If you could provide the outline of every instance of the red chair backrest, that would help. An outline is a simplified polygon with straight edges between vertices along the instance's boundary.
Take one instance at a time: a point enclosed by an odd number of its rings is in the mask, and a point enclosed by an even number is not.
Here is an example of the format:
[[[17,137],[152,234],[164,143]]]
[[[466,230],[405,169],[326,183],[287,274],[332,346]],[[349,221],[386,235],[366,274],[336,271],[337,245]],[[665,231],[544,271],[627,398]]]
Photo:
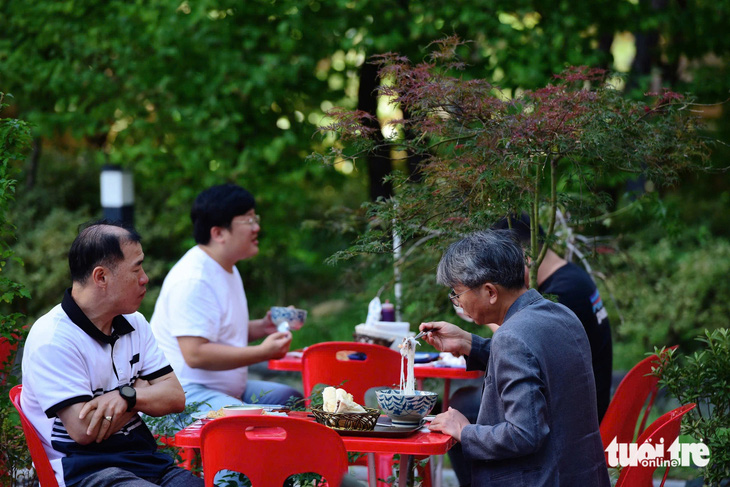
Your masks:
[[[206,487],[213,487],[215,474],[221,470],[230,470],[243,473],[249,478],[253,487],[281,487],[290,475],[313,472],[323,476],[330,486],[339,486],[348,469],[346,449],[341,437],[332,429],[309,420],[271,416],[230,416],[217,419],[205,424],[201,432],[201,450]]]
[[[640,436],[636,443],[640,445],[648,441],[653,445],[659,445],[663,439],[664,450],[664,461],[671,460],[671,454],[668,450],[671,445],[679,436],[682,417],[688,412],[697,406],[694,402],[680,407],[661,416],[648,427]],[[616,487],[653,487],[653,475],[656,467],[636,465],[638,466],[627,466],[622,469]],[[664,485],[669,467],[667,465],[661,486]]]
[[[619,384],[613,396],[600,425],[600,433],[603,443],[604,451],[615,437],[618,443],[630,443],[634,441],[638,419],[643,410],[642,418],[637,434],[641,435],[657,394],[659,378],[652,374],[652,368],[658,365],[659,357],[655,354],[644,359],[631,369]],[[677,349],[676,345],[670,349]]]
[[[317,384],[323,384],[341,387],[353,396],[354,401],[360,404],[364,403],[365,392],[372,387],[381,386],[397,387],[400,381],[400,371],[401,357],[400,353],[383,346],[356,342],[325,342],[310,346],[304,350],[302,358],[302,372],[304,395],[309,396],[312,392],[312,388]],[[345,351],[359,352],[365,354],[365,360],[351,360],[343,353],[337,354]]]
[[[25,437],[38,478],[41,487],[58,487],[56,477],[38,433],[22,411],[20,401],[22,385],[16,385],[10,391],[9,396],[11,401],[17,410],[20,417],[22,427]]]

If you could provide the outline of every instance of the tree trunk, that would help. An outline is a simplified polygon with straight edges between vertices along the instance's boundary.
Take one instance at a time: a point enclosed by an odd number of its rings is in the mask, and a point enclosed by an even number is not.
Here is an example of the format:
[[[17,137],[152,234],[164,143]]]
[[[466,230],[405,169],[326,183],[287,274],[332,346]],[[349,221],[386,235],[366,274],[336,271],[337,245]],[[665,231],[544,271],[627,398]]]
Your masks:
[[[422,177],[422,167],[424,162],[427,158],[427,154],[417,153],[409,150],[407,157],[407,164],[410,181],[416,183],[421,181]],[[404,130],[404,137],[409,141],[414,140],[415,136],[412,130],[411,130],[406,127]],[[407,110],[404,110],[404,118],[406,121],[411,117]]]
[[[381,197],[388,198],[392,195],[392,184],[383,180],[392,170],[392,163],[389,146],[385,142],[377,119],[369,123],[377,130],[377,149],[369,154],[367,158],[370,189],[370,198],[374,201]],[[377,102],[379,79],[377,66],[365,62],[360,69],[360,82],[358,96],[358,109],[369,113],[375,117],[377,116]]]
[[[659,44],[660,34],[657,28],[647,32],[634,32],[635,42],[636,54],[632,64],[629,77],[627,81],[627,90],[638,87],[638,78],[651,75],[655,67],[665,71],[661,58],[661,54]],[[640,5],[645,6],[649,3],[648,9],[653,12],[658,12],[667,9],[667,0],[640,0]],[[661,79],[652,79],[649,89],[652,91],[658,91],[661,84]]]
[[[25,182],[28,189],[31,189],[35,186],[38,168],[39,161],[42,149],[42,141],[41,137],[35,137],[33,140],[31,156],[28,159],[28,167],[26,173],[26,178]]]

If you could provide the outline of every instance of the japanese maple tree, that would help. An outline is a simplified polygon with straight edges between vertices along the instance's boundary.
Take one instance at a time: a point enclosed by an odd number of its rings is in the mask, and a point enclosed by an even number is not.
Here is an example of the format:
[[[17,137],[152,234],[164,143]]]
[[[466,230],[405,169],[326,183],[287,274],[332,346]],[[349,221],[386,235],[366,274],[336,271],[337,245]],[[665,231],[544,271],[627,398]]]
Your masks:
[[[334,259],[345,258],[360,252],[391,252],[392,248],[391,232],[395,232],[404,244],[437,235],[455,238],[473,230],[485,229],[501,218],[526,211],[534,221],[547,221],[545,242],[553,240],[557,210],[569,213],[578,221],[603,214],[612,202],[598,189],[608,177],[614,182],[643,176],[656,185],[674,184],[684,172],[704,169],[709,152],[690,104],[682,95],[669,91],[645,95],[643,100],[629,100],[614,86],[605,70],[572,66],[554,78],[554,82],[539,89],[515,93],[511,96],[484,80],[457,76],[463,66],[456,53],[463,42],[453,37],[434,43],[435,49],[422,63],[415,64],[393,52],[375,57],[382,78],[388,81],[379,90],[408,117],[388,122],[392,139],[376,138],[372,116],[362,112],[335,109],[329,114],[335,121],[324,129],[338,134],[338,143],[321,159],[332,162],[356,158],[389,144],[392,154],[420,157],[424,161],[417,174],[394,174],[394,197],[367,204],[372,225],[349,250],[339,253]],[[539,245],[537,230],[533,227],[529,257],[531,286],[536,287],[538,269],[548,247]]]

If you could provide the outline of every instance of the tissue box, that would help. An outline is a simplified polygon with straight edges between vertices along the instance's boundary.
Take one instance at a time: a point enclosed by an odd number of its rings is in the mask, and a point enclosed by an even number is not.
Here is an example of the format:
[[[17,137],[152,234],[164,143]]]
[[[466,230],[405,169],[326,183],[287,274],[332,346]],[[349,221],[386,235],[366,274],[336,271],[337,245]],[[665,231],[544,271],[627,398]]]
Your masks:
[[[414,333],[409,331],[410,325],[408,322],[376,322],[372,325],[362,324],[356,326],[353,337],[356,342],[367,343],[371,343],[397,349],[397,345],[401,343],[403,338],[407,336],[414,336]]]
[[[410,323],[405,322],[376,321],[372,326],[376,329],[382,332],[403,337],[407,336],[410,331]]]

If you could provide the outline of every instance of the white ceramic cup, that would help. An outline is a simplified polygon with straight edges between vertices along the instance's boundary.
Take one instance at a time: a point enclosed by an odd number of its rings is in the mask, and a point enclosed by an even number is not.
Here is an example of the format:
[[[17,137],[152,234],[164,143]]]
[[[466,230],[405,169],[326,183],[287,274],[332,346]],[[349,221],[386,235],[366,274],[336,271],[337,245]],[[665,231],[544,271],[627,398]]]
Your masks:
[[[280,325],[287,324],[290,329],[285,331],[295,330],[301,328],[306,320],[307,314],[306,310],[287,307],[272,307],[270,311],[271,320],[277,327],[277,331],[283,331],[284,327],[279,328]]]

